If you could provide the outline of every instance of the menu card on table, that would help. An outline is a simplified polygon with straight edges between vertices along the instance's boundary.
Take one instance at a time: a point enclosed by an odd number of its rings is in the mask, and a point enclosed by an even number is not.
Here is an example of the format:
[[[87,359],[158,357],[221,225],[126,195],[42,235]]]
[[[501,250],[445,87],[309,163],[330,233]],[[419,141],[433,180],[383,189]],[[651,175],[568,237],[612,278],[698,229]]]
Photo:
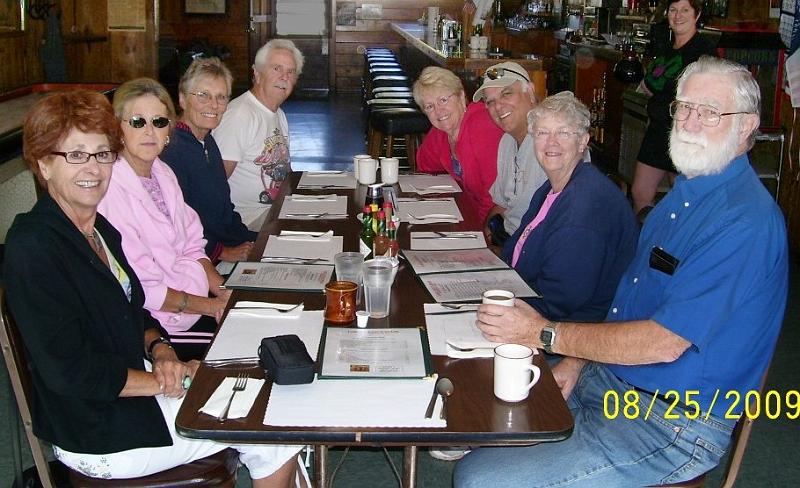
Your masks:
[[[413,250],[441,250],[486,248],[487,246],[483,233],[480,231],[455,231],[453,232],[411,232],[410,248]]]
[[[491,270],[476,272],[443,273],[422,275],[419,278],[436,302],[443,302],[481,301],[484,290],[501,289],[511,291],[518,297],[541,297],[512,268],[503,270]]]
[[[299,189],[354,189],[358,186],[353,173],[341,171],[307,171],[302,174],[297,187]]]
[[[328,219],[345,219],[347,216],[347,196],[325,195],[320,198],[308,195],[291,195],[285,199],[281,208],[278,219],[296,219],[305,220]]]
[[[480,249],[469,249],[442,251],[424,251],[404,250],[403,254],[418,275],[434,273],[439,273],[501,269],[508,269],[508,265],[487,248]]]
[[[263,254],[262,262],[266,262],[290,264],[317,264],[334,265],[334,254],[341,252],[343,248],[343,236],[336,236],[326,233],[289,233],[285,231],[278,235],[270,235]]]
[[[367,329],[327,327],[324,331],[322,340],[320,378],[422,378],[431,375],[430,351],[426,336],[421,328],[403,328]]]
[[[398,198],[396,213],[400,218],[402,222],[408,222],[414,224],[421,224],[445,221],[459,222],[463,221],[463,217],[458,207],[453,198],[429,199],[420,199]]]
[[[462,191],[460,187],[452,177],[448,174],[437,175],[419,174],[411,175],[399,175],[399,184],[402,191],[408,193],[426,194],[447,193],[456,193]]]
[[[230,289],[292,291],[309,292],[323,291],[326,285],[331,279],[333,268],[325,265],[291,264],[260,262],[238,262],[223,286]]]

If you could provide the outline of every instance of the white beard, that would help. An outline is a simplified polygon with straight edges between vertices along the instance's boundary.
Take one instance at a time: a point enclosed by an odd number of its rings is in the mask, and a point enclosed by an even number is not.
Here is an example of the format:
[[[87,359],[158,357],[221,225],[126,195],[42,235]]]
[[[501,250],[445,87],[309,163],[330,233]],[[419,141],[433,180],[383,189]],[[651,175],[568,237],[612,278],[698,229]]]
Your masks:
[[[679,129],[674,124],[670,133],[669,148],[671,158],[678,171],[689,178],[700,176],[717,174],[723,171],[727,166],[737,155],[738,143],[739,124],[734,122],[726,139],[720,143],[710,143],[705,135],[691,134]]]

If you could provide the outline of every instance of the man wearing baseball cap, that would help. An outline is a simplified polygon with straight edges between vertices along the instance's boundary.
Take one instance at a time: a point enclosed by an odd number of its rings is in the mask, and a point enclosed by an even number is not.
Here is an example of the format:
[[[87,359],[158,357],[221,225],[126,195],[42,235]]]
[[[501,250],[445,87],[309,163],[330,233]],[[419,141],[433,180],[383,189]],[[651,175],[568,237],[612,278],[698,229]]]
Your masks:
[[[502,245],[503,241],[517,229],[523,216],[527,210],[534,192],[547,178],[536,158],[533,148],[533,138],[527,134],[527,113],[536,105],[536,96],[534,87],[526,70],[515,62],[502,62],[487,69],[483,77],[483,82],[473,96],[475,102],[483,99],[493,120],[505,133],[500,141],[497,159],[497,178],[489,190],[494,204],[489,212],[484,229],[487,239],[491,238],[494,244]]]

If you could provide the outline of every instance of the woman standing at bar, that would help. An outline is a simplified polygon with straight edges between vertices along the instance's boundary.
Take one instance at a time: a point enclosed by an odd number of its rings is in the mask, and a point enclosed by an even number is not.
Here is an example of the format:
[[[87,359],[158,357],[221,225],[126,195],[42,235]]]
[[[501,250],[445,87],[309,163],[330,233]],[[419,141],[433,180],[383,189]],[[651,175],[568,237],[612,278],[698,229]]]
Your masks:
[[[637,214],[643,209],[653,205],[658,186],[665,174],[669,174],[671,180],[675,178],[676,170],[670,158],[668,148],[668,139],[671,126],[671,118],[669,114],[669,105],[675,98],[676,81],[678,76],[687,65],[697,60],[701,55],[714,55],[714,46],[698,33],[697,24],[702,12],[702,2],[698,0],[668,0],[666,14],[673,42],[658,53],[648,67],[646,75],[639,87],[649,98],[647,106],[649,122],[638,155],[632,191],[634,210]]]
[[[493,204],[489,190],[497,175],[497,151],[503,131],[493,122],[483,102],[467,104],[465,92],[461,80],[449,70],[437,67],[426,67],[413,86],[414,99],[428,117],[433,126],[420,146],[416,155],[417,169],[422,172],[439,173],[447,172],[461,185],[469,203],[477,214],[480,222],[484,222]]]

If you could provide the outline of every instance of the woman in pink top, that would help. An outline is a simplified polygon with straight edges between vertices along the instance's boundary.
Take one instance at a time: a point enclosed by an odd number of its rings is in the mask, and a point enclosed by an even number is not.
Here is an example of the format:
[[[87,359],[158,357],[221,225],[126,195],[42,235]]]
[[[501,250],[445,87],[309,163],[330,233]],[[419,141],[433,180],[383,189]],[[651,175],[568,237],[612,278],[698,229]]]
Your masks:
[[[218,289],[222,279],[204,252],[203,228],[195,211],[185,203],[179,184],[172,170],[157,157],[169,141],[169,133],[175,117],[173,103],[163,86],[150,78],[139,78],[125,83],[117,89],[113,101],[114,111],[121,121],[123,149],[113,171],[108,191],[98,209],[122,234],[122,247],[145,290],[145,306],[169,333],[171,342],[181,360],[201,358],[211,339],[231,292]]]
[[[426,67],[413,86],[414,99],[428,117],[433,126],[416,153],[417,169],[422,172],[437,173],[449,172],[462,188],[471,206],[476,210],[480,223],[484,221],[493,204],[489,190],[497,175],[497,151],[503,132],[492,120],[483,102],[467,104],[463,86],[459,78],[449,70],[437,67]]]

